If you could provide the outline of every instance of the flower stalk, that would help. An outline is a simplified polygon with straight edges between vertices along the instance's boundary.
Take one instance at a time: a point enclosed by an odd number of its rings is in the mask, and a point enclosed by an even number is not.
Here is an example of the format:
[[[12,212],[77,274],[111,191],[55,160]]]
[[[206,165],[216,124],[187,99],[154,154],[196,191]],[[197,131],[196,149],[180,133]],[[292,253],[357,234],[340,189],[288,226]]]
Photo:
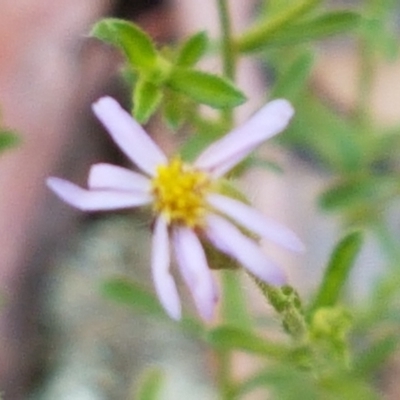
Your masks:
[[[236,51],[233,45],[232,36],[233,38],[232,31],[231,21],[229,13],[229,8],[226,0],[217,0],[218,12],[220,24],[221,32],[222,47],[221,51],[223,67],[223,75],[230,80],[234,82],[235,81],[236,65]],[[233,122],[233,112],[232,108],[228,108],[222,111],[225,120],[230,126]]]

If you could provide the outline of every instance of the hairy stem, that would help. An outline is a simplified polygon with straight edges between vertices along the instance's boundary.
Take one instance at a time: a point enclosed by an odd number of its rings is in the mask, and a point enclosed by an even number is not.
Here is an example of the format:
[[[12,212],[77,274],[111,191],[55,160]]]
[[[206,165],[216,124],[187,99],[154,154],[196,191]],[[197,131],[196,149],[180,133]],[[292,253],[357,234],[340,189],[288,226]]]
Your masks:
[[[233,46],[231,21],[230,17],[228,4],[228,0],[217,0],[218,12],[220,24],[221,34],[221,52],[223,67],[223,75],[227,78],[233,81],[235,80],[236,60],[236,53]],[[233,109],[227,109],[223,111],[223,116],[228,123],[231,124],[233,123]]]
[[[373,57],[368,48],[365,42],[361,38],[359,46],[359,65],[358,88],[358,96],[356,108],[355,113],[355,117],[356,121],[360,126],[361,128],[368,126],[369,120],[369,101],[372,87],[373,79],[374,65],[374,61]]]

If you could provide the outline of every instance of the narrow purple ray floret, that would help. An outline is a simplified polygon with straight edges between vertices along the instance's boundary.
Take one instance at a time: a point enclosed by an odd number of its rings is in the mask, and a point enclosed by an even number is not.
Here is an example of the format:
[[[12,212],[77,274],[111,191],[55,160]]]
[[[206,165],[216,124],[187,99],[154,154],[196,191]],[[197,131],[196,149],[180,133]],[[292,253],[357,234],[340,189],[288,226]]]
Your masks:
[[[94,112],[115,142],[127,156],[143,173],[139,173],[117,166],[103,163],[92,165],[88,179],[88,190],[60,178],[50,177],[47,181],[48,187],[67,203],[83,211],[100,211],[152,205],[155,221],[153,233],[151,265],[154,285],[160,301],[167,313],[174,319],[181,319],[181,304],[175,281],[170,271],[170,243],[173,249],[181,275],[190,290],[199,313],[206,320],[211,319],[218,299],[218,291],[201,242],[206,239],[217,249],[235,259],[252,274],[271,285],[282,285],[286,281],[284,273],[263,251],[257,242],[243,233],[241,227],[261,238],[265,238],[291,250],[302,251],[303,245],[294,233],[246,204],[215,191],[215,182],[251,153],[256,147],[285,128],[293,115],[293,109],[286,100],[276,100],[269,103],[260,110],[248,121],[208,147],[192,165],[185,164],[178,158],[169,161],[162,151],[137,122],[111,97],[103,97],[93,105]]]

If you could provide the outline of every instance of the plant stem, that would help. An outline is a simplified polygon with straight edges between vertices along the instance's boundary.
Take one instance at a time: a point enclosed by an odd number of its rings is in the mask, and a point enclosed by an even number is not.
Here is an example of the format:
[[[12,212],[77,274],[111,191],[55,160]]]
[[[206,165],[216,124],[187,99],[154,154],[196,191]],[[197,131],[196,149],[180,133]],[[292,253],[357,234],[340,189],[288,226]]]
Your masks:
[[[361,128],[368,126],[369,102],[373,80],[374,65],[374,61],[373,57],[369,51],[365,41],[361,39],[359,45],[359,57],[360,63],[359,67],[358,88],[358,101],[355,112],[355,117],[356,121]]]
[[[231,352],[224,349],[217,352],[219,365],[218,366],[218,373],[219,395],[220,400],[231,400],[231,396],[232,386],[230,378],[231,356]]]
[[[231,22],[228,9],[227,0],[217,0],[220,23],[222,43],[222,50],[223,72],[224,76],[225,76],[234,82],[235,76],[235,67],[236,55],[232,43],[232,31]]]
[[[223,75],[231,81],[235,81],[236,63],[236,53],[233,47],[232,32],[231,22],[228,3],[229,0],[217,0],[218,15],[219,17],[221,33],[221,53],[223,69]],[[231,380],[231,370],[232,354],[230,350],[223,349],[217,352],[218,362],[219,360],[218,371],[218,376],[219,394],[221,400],[231,400],[232,398],[233,383]],[[229,108],[222,111],[222,117],[231,127],[233,123],[233,108]],[[229,289],[229,285],[224,281],[224,291],[225,292]],[[224,299],[227,295],[224,293]]]
[[[218,12],[220,24],[222,45],[221,52],[223,67],[223,75],[232,81],[236,80],[235,79],[236,67],[236,53],[233,46],[231,21],[230,17],[228,4],[228,0],[217,0]],[[233,124],[233,109],[227,109],[223,111],[223,115],[225,119],[229,124]]]

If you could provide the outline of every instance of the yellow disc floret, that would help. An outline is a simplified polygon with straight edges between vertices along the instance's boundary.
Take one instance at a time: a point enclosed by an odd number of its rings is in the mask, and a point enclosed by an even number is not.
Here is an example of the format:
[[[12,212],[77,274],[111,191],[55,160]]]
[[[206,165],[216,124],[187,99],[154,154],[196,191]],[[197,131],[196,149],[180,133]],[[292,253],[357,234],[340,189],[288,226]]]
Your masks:
[[[162,213],[169,223],[176,223],[191,227],[201,226],[206,207],[205,200],[205,196],[210,187],[210,180],[206,173],[197,170],[181,161],[180,158],[175,158],[168,164],[158,166],[155,176],[152,181],[152,189],[154,197],[154,211],[157,213]]]

